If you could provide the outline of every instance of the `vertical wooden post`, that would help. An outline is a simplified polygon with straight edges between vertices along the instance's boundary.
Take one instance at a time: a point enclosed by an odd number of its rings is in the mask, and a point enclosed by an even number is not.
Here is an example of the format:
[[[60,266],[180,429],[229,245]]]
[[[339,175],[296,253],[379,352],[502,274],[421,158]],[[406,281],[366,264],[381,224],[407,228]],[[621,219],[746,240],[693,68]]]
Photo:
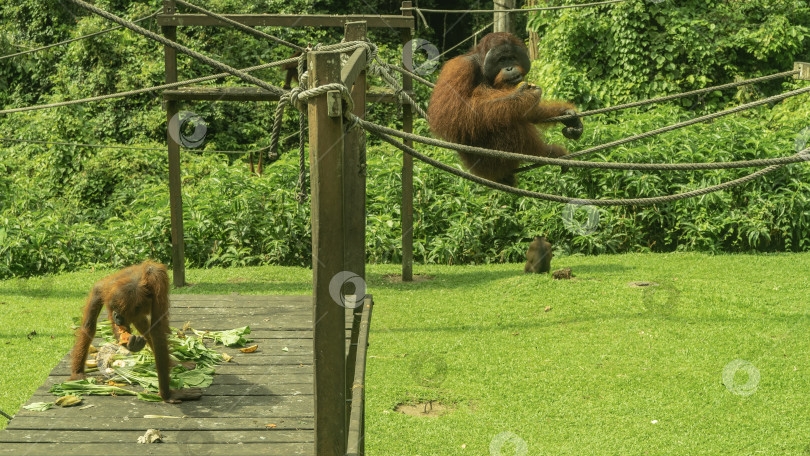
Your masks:
[[[514,0],[494,0],[494,7],[495,11],[494,16],[494,32],[503,32],[514,33],[514,29],[512,21],[512,13],[502,12],[497,12],[500,10],[515,9],[516,1]]]
[[[172,263],[173,283],[175,287],[182,287],[186,285],[185,277],[184,238],[180,160],[180,146],[171,133],[170,128],[172,124],[171,120],[179,111],[177,101],[168,101],[166,105],[167,113],[167,135],[169,178],[170,211],[171,221]],[[177,82],[177,65],[176,52],[172,47],[164,46],[165,58],[165,75],[167,83]],[[176,26],[163,26],[162,31],[164,36],[172,41],[176,41]],[[176,14],[175,0],[164,0],[164,14]]]
[[[345,349],[345,308],[338,304],[340,296],[330,296],[330,283],[343,269],[345,263],[344,188],[344,144],[342,115],[339,108],[337,117],[329,117],[327,99],[333,94],[326,94],[309,99],[308,104],[311,185],[313,268],[313,288],[315,428],[315,455],[320,456],[345,456],[347,436],[346,422]],[[340,81],[340,53],[330,52],[309,52],[308,57],[308,69],[310,73],[309,89]],[[340,96],[338,91],[337,99],[339,104]]]
[[[402,233],[402,282],[408,282],[413,280],[413,158],[407,154],[403,154],[401,219]],[[413,129],[413,110],[409,104],[404,104],[403,109],[403,132],[412,133]],[[410,46],[413,34],[413,29],[403,29],[401,33],[403,46]],[[413,88],[412,78],[408,74],[403,74],[403,88],[406,93],[410,93]],[[412,1],[403,1],[402,8],[411,8]],[[403,139],[405,145],[413,147],[413,140]],[[413,10],[404,10],[402,15],[413,16]]]
[[[347,205],[344,212],[346,230],[345,235],[345,249],[344,270],[355,274],[365,281],[365,240],[366,218],[366,132],[358,126],[346,134],[344,145],[344,195]],[[352,397],[352,388],[355,376],[355,368],[363,306],[364,296],[358,294],[361,290],[353,290],[360,304],[353,311],[353,321],[350,341],[351,345],[346,361],[346,389],[347,407],[346,424],[350,421],[351,407],[348,406]],[[366,106],[366,72],[362,71],[357,78],[352,89],[352,96],[354,104],[353,114],[361,118],[365,118]],[[365,41],[367,33],[367,22],[346,22],[344,34],[345,41]],[[359,455],[364,453],[364,441],[361,437]]]
[[[527,29],[529,37],[528,39],[529,57],[531,61],[537,60],[539,57],[538,49],[540,40],[539,34],[535,31],[529,29],[527,24]],[[527,5],[530,7],[535,7],[539,5],[539,0],[528,0]],[[533,15],[539,14],[536,12],[528,14]]]

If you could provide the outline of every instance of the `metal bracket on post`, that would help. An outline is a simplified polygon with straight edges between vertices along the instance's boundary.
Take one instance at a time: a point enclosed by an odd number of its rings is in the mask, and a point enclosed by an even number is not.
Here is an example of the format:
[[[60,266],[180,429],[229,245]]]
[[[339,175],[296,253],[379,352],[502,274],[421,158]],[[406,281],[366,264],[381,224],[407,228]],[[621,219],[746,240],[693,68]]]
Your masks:
[[[798,70],[800,72],[794,75],[794,79],[810,80],[810,63],[804,62],[794,62],[794,70]]]
[[[337,90],[327,91],[327,108],[328,116],[334,118],[341,117],[342,113],[342,99],[341,92]]]

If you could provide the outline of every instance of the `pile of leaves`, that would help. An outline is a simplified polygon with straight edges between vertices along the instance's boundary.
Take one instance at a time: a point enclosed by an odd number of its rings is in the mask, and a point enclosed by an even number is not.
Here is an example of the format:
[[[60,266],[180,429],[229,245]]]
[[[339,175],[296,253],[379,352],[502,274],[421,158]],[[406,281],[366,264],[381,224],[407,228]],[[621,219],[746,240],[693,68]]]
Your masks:
[[[170,348],[170,355],[177,363],[170,372],[170,385],[171,389],[192,388],[204,388],[211,385],[215,371],[215,366],[230,359],[229,355],[215,351],[205,345],[204,339],[210,339],[229,347],[242,347],[252,340],[244,337],[251,332],[249,326],[223,331],[198,331],[187,326],[182,331],[171,327],[171,334],[167,337]],[[94,378],[68,381],[54,385],[49,391],[57,396],[111,395],[122,396],[136,396],[140,400],[157,402],[162,400],[158,393],[158,378],[153,354],[148,344],[142,351],[136,354],[123,351],[112,356],[109,369],[102,373],[110,379],[105,384]],[[99,323],[98,334],[109,344],[116,344],[109,322]],[[56,404],[51,402],[37,402],[24,407],[29,410],[45,411]],[[144,392],[136,392],[123,387],[127,385],[137,385],[143,388]],[[189,369],[180,363],[194,362],[195,368]],[[98,371],[98,368],[89,368],[87,372]]]

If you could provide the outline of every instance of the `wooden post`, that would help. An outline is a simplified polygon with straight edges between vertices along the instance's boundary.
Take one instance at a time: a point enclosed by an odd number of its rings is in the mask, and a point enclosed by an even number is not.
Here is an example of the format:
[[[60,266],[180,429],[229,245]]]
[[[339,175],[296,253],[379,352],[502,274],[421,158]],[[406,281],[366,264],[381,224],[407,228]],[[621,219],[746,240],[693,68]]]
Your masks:
[[[538,50],[540,39],[539,34],[535,31],[529,29],[527,24],[527,29],[529,37],[528,42],[529,53],[529,57],[531,61],[537,60],[539,57]],[[535,7],[539,5],[539,0],[528,0],[527,5],[530,7]],[[536,12],[528,14],[533,15],[539,14]]]
[[[344,195],[347,206],[344,213],[346,230],[345,235],[345,249],[344,270],[352,272],[365,281],[365,241],[366,219],[366,132],[358,126],[346,134],[344,145]],[[363,308],[364,296],[356,296],[361,291],[356,289],[352,291],[359,303],[353,310],[353,321],[350,342],[351,346],[346,361],[346,389],[347,407],[346,424],[350,421],[352,407],[348,406],[352,398],[352,388],[355,377],[355,369]],[[361,118],[365,118],[366,108],[366,71],[361,71],[351,88],[354,105],[353,114]],[[367,33],[367,22],[347,22],[344,33],[345,41],[365,41]],[[364,454],[362,434],[358,454]]]
[[[345,324],[345,308],[338,304],[340,296],[330,296],[330,283],[343,269],[345,262],[345,242],[344,156],[343,117],[340,111],[340,95],[337,91],[337,117],[330,116],[328,98],[335,98],[333,93],[311,98],[308,103],[311,184],[313,268],[314,377],[315,409],[315,455],[320,456],[345,456],[347,433],[346,423]],[[340,81],[340,52],[309,52],[308,57],[309,89]]]
[[[173,282],[174,287],[182,287],[186,285],[185,276],[184,244],[184,237],[180,159],[180,146],[171,133],[172,118],[179,113],[178,101],[168,101],[166,105],[167,115],[167,137],[169,176],[170,213],[171,221],[172,263]],[[167,83],[177,82],[177,65],[176,52],[172,47],[164,46],[165,59],[165,77]],[[176,41],[176,26],[163,26],[162,31],[165,37],[173,41]],[[176,14],[175,0],[164,0],[164,14]]]
[[[494,32],[503,32],[514,33],[514,29],[512,21],[512,13],[498,12],[498,10],[502,10],[515,9],[516,1],[514,0],[495,0],[494,3],[495,7],[494,20]]]
[[[409,282],[413,280],[413,157],[407,154],[403,154],[401,219],[402,233],[402,282]],[[413,111],[411,105],[406,103],[403,107],[403,132],[413,133]],[[413,34],[413,29],[403,29],[401,33],[403,45],[410,46]],[[407,93],[411,93],[413,86],[412,77],[403,73],[403,90]],[[412,6],[412,1],[403,1],[402,8],[408,8]],[[414,141],[407,139],[402,139],[405,145],[412,147]],[[402,15],[413,16],[413,10],[405,10]]]

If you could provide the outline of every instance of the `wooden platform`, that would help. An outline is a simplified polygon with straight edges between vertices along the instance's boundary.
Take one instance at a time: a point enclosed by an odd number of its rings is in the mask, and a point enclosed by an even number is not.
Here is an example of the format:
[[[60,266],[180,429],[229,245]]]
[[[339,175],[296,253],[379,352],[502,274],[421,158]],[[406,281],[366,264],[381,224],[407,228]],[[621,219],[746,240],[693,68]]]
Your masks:
[[[220,350],[234,357],[231,362],[219,366],[212,385],[205,389],[201,400],[179,404],[150,403],[127,397],[87,396],[79,407],[55,408],[42,413],[21,409],[0,435],[0,455],[110,455],[114,454],[185,455],[314,455],[314,430],[312,296],[172,295],[171,324],[179,328],[188,320],[198,330],[224,330],[249,325],[252,331],[250,336],[259,347],[256,353],[247,354],[219,345]],[[67,355],[51,372],[45,384],[39,388],[29,402],[54,401],[56,397],[46,391],[54,384],[66,380],[70,372]],[[135,442],[149,427],[161,430],[165,442],[146,445]],[[347,342],[348,344],[353,314],[347,310]],[[176,418],[144,418],[145,415],[171,416]],[[94,405],[82,410],[83,405]]]

